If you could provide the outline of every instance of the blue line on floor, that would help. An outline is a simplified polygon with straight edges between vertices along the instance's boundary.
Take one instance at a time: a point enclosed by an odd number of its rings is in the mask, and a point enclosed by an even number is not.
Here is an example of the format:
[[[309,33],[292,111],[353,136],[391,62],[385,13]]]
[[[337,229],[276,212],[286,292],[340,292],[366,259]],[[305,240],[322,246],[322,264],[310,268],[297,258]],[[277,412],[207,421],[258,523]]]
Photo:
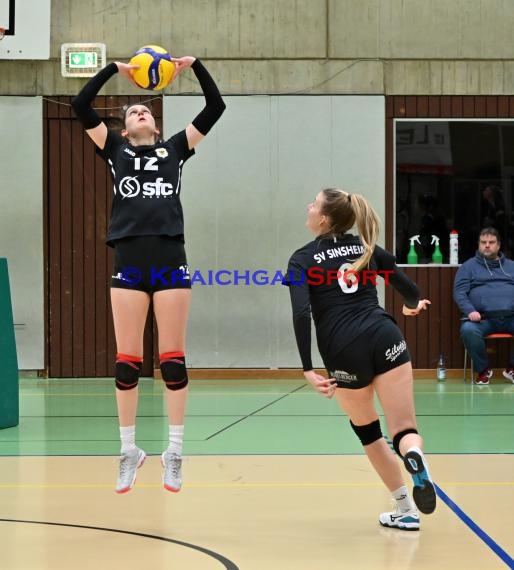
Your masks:
[[[450,498],[436,483],[435,485],[436,491],[438,496],[474,533],[504,562],[505,562],[510,569],[514,569],[514,559],[506,552],[484,531],[454,502]]]

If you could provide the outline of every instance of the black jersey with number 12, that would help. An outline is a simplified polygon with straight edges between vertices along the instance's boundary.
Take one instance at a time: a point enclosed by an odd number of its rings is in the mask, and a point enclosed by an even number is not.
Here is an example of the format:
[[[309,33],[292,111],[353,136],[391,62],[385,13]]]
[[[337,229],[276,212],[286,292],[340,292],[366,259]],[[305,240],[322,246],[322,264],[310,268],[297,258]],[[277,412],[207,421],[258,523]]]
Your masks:
[[[181,131],[165,141],[159,141],[153,145],[132,146],[128,141],[109,129],[104,149],[96,151],[109,165],[114,184],[111,217],[107,237],[107,244],[113,246],[116,240],[131,236],[164,235],[184,238],[184,220],[182,206],[180,200],[182,166],[194,153],[194,149],[189,149],[185,131]]]

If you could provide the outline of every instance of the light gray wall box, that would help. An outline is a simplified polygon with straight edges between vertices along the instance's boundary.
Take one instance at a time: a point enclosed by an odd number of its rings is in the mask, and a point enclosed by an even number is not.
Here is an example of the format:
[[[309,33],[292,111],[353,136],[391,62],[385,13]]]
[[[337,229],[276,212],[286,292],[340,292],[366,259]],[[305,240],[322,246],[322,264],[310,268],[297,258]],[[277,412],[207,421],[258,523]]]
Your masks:
[[[197,154],[184,166],[182,196],[185,211],[187,248],[191,269],[207,274],[207,270],[250,271],[265,270],[271,277],[278,270],[285,270],[290,254],[313,237],[305,228],[306,206],[322,187],[336,185],[361,193],[371,200],[382,218],[384,214],[385,133],[384,98],[371,96],[318,96],[304,97],[256,96],[252,97],[226,97],[227,111],[208,137],[197,147]],[[288,290],[280,285],[241,285],[194,286],[188,345],[188,361],[194,367],[286,367],[299,365],[292,327]],[[203,98],[191,97],[166,97],[164,101],[164,127],[168,136],[184,127],[203,106]]]
[[[0,140],[0,169],[1,175],[0,210],[0,256],[8,259],[18,356],[18,364],[21,369],[42,369],[44,365],[43,239],[42,168],[42,97],[0,97],[0,122],[2,129]]]

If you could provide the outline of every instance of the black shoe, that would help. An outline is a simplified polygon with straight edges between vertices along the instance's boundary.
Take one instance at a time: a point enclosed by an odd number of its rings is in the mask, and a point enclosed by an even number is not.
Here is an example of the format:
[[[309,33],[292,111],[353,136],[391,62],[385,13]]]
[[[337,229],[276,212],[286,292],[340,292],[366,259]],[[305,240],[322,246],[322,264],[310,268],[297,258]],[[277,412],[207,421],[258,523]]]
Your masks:
[[[423,455],[420,449],[416,447],[412,447],[407,452],[403,458],[404,464],[407,470],[412,476],[414,484],[413,497],[415,503],[420,512],[427,514],[431,514],[436,509],[436,494],[434,485],[430,477],[429,471]]]

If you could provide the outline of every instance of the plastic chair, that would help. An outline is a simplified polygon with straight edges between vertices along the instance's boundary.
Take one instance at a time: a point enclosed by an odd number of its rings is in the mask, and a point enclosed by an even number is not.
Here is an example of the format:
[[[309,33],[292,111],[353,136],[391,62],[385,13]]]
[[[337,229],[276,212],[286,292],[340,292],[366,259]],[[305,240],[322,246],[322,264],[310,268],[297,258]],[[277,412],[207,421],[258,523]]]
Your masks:
[[[486,336],[484,340],[496,340],[505,339],[510,340],[514,338],[514,335],[509,333],[493,333]],[[467,365],[468,355],[466,347],[464,350],[464,372],[463,370],[464,382],[468,381],[467,380]],[[474,380],[473,379],[474,371],[472,358],[470,360],[471,378],[470,382],[473,384]]]

